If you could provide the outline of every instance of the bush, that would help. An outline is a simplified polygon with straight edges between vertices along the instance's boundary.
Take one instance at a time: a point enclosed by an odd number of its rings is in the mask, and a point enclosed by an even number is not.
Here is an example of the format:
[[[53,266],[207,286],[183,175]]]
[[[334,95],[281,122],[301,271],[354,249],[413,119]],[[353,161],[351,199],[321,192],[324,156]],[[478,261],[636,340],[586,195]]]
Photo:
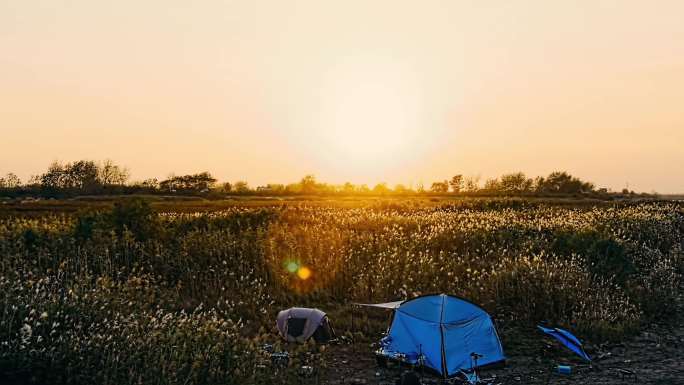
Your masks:
[[[139,198],[117,201],[109,215],[110,223],[116,233],[120,236],[127,230],[131,232],[137,240],[142,241],[149,239],[157,235],[160,230],[156,215],[147,201]]]
[[[567,231],[560,231],[555,233],[551,249],[555,253],[565,255],[578,254],[584,256],[590,272],[599,276],[605,279],[613,279],[617,282],[624,285],[627,280],[635,273],[635,268],[632,261],[627,254],[625,247],[617,241],[601,234],[594,229],[575,233]]]

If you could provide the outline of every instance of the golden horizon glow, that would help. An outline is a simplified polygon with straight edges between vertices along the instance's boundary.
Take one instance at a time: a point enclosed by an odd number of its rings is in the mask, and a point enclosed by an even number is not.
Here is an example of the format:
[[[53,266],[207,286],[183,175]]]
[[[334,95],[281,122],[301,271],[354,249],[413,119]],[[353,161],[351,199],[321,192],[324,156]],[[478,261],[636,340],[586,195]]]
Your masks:
[[[665,0],[654,3],[643,0],[542,2],[533,0],[478,2],[429,0],[422,2],[396,0],[360,1],[210,1],[195,3],[174,0],[116,1],[7,0],[0,3],[0,174],[15,172],[24,180],[45,170],[53,160],[109,159],[129,167],[135,180],[208,170],[221,181],[247,180],[252,186],[295,182],[308,173],[327,183],[428,185],[456,174],[492,177],[520,170],[533,177],[562,169],[602,187],[664,193],[684,193],[684,179],[678,165],[684,164],[684,118],[680,101],[684,99],[684,1]]]

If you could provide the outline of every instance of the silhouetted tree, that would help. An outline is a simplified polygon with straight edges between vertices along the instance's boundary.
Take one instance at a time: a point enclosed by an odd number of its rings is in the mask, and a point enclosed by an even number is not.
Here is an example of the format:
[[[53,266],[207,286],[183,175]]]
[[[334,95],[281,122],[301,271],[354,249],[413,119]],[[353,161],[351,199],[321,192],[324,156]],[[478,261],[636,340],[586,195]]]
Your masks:
[[[229,182],[226,182],[222,183],[220,188],[220,192],[226,193],[230,193],[232,191],[233,187],[233,185]]]
[[[31,187],[34,188],[40,187],[41,179],[41,175],[31,175],[26,185]]]
[[[353,184],[349,182],[345,182],[341,189],[342,192],[345,193],[351,193],[355,192],[356,189],[354,185]]]
[[[4,177],[0,178],[0,188],[10,189],[14,189],[20,187],[22,183],[21,184],[21,179],[15,174],[11,172]]]
[[[268,184],[266,187],[269,192],[277,194],[281,194],[285,192],[286,187],[282,184]]]
[[[80,160],[73,163],[65,168],[65,171],[69,178],[71,187],[84,192],[92,192],[101,185],[98,179],[98,172],[99,172],[97,164],[93,161]]]
[[[405,194],[410,192],[410,189],[409,189],[405,186],[402,184],[398,184],[393,188],[394,193],[401,194]]]
[[[453,176],[449,182],[450,187],[451,185],[452,192],[457,193],[461,192],[464,183],[463,176],[460,174]]]
[[[125,168],[119,166],[113,163],[111,160],[107,159],[99,166],[98,174],[98,178],[100,183],[105,186],[110,185],[124,185],[128,179],[130,175],[129,171]]]
[[[41,175],[40,179],[40,183],[43,188],[48,189],[55,190],[65,188],[67,188],[67,178],[66,173],[63,166],[59,162],[55,161],[48,168],[47,172]]]
[[[463,188],[465,192],[477,192],[479,189],[479,183],[480,177],[478,176],[469,176],[464,179],[464,186]]]
[[[446,180],[442,182],[433,182],[430,189],[432,193],[444,193],[448,192],[449,187],[449,183]]]
[[[205,192],[214,186],[217,180],[208,172],[203,172],[198,174],[179,176],[172,176],[163,181],[159,185],[161,190],[173,192],[177,191],[196,192]]]
[[[144,180],[141,184],[143,187],[151,189],[158,189],[159,187],[159,183],[157,179],[155,178],[151,178]]]
[[[313,193],[317,191],[317,183],[315,177],[316,176],[309,174],[311,175],[307,175],[301,179],[300,183],[301,187],[301,192],[305,194],[309,194]]]
[[[155,178],[127,185],[130,171],[108,160],[98,163],[87,160],[80,160],[72,163],[53,162],[45,173],[32,177],[26,185],[22,187],[20,178],[11,173],[0,179],[0,186],[5,194],[25,194],[37,193],[50,196],[58,196],[79,193],[120,193],[143,192],[153,193],[158,191],[195,193],[199,192],[230,193],[247,194],[257,192],[261,194],[306,194],[353,193],[366,194],[371,192],[367,185],[356,186],[348,182],[342,185],[335,185],[318,182],[314,175],[306,175],[299,182],[286,185],[279,184],[268,184],[252,190],[246,182],[224,183],[217,188],[216,184],[217,180],[208,172],[178,176],[172,175],[160,183]],[[543,194],[573,194],[595,192],[594,184],[578,179],[566,172],[556,171],[545,177],[537,177],[534,181],[521,172],[505,174],[498,178],[488,179],[481,191],[478,176],[454,175],[451,179],[432,183],[429,190],[434,193],[446,193],[450,190],[455,193],[485,191],[507,194],[518,194],[532,192]],[[399,194],[414,193],[412,189],[398,183],[392,191],[385,183],[380,183],[373,188],[372,192],[379,194],[395,193]],[[417,184],[415,193],[426,193],[422,182]],[[6,191],[21,188],[21,191]],[[602,189],[603,194],[607,194],[608,190]],[[114,189],[107,186],[119,186]],[[635,193],[626,190],[630,195]]]
[[[519,173],[506,174],[502,175],[499,183],[499,187],[502,192],[511,193],[517,193],[530,192],[532,189],[534,183],[532,179],[527,178],[523,172],[517,172]]]
[[[551,173],[545,178],[537,178],[536,183],[536,188],[539,193],[558,193],[567,194],[592,192],[594,189],[594,185],[588,182],[584,182],[577,178],[565,172],[556,171]]]
[[[485,181],[483,189],[490,192],[498,192],[501,190],[501,186],[500,181],[496,178],[490,178]]]
[[[387,184],[383,182],[381,183],[376,184],[372,191],[377,194],[386,194],[391,191],[390,190],[387,185]]]
[[[79,160],[73,163],[67,163],[63,165],[56,161],[51,164],[46,173],[42,174],[40,178],[41,187],[45,190],[55,192],[59,190],[69,190],[79,192],[93,192],[101,185],[98,179],[98,167],[94,161]]]
[[[238,181],[233,184],[233,191],[238,194],[244,194],[248,193],[252,191],[249,186],[247,182],[243,181]]]

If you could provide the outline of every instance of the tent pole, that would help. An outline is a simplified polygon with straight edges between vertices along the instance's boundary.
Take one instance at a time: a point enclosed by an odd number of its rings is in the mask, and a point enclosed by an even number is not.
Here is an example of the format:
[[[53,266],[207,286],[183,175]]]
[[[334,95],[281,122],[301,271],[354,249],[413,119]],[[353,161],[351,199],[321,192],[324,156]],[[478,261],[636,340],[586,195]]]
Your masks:
[[[443,326],[444,317],[445,295],[441,295],[442,299],[440,313],[440,323],[439,328],[440,326],[441,348],[441,362],[443,374],[443,378],[446,380],[448,376],[448,371],[446,361],[446,355],[444,341],[444,324]]]
[[[355,310],[355,306],[352,302],[351,307],[351,335],[352,351],[356,354],[355,332],[354,317]]]
[[[419,344],[419,354],[418,358],[420,367],[421,375],[421,380],[424,376],[424,366],[422,354],[422,344]]]
[[[351,326],[352,342],[354,342],[354,335],[355,331],[354,324],[354,319],[355,307],[353,303],[351,306]]]

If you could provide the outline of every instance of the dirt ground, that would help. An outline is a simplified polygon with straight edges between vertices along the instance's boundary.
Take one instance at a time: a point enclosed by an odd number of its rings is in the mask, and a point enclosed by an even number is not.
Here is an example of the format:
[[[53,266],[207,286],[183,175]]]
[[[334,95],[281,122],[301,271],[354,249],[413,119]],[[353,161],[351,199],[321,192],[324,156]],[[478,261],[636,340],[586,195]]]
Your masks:
[[[490,379],[482,384],[503,385],[584,384],[611,385],[616,384],[684,384],[684,324],[680,322],[675,324],[654,326],[623,343],[596,346],[585,343],[585,349],[595,361],[590,367],[556,342],[533,330],[509,330],[502,338],[507,361],[503,367],[482,371],[482,379]],[[375,345],[368,343],[326,345],[322,358],[323,363],[313,364],[318,370],[318,375],[293,378],[272,377],[274,384],[325,385],[395,385],[401,374],[409,370],[392,365],[386,369],[378,368],[374,355]],[[0,377],[0,385],[23,385],[31,383],[28,378]],[[572,375],[554,374],[551,369],[560,364],[572,366]],[[426,385],[445,384],[436,378],[425,375],[420,382]],[[446,384],[462,384],[453,381]]]
[[[654,326],[623,343],[598,346],[588,345],[584,347],[595,361],[591,367],[574,358],[570,352],[562,348],[554,341],[539,334],[529,333],[515,341],[508,350],[504,342],[504,348],[508,359],[504,367],[481,372],[483,378],[490,378],[493,384],[684,384],[684,325],[677,324],[666,326]],[[321,370],[320,378],[305,380],[301,383],[340,385],[345,384],[393,385],[406,368],[392,367],[383,370],[377,366],[373,353],[375,348],[370,344],[357,343],[352,345],[332,345],[328,347],[325,356],[326,368]],[[572,366],[573,373],[569,375],[553,374],[551,368],[558,364],[566,364]],[[425,375],[422,382],[426,384],[439,384],[439,380]]]

